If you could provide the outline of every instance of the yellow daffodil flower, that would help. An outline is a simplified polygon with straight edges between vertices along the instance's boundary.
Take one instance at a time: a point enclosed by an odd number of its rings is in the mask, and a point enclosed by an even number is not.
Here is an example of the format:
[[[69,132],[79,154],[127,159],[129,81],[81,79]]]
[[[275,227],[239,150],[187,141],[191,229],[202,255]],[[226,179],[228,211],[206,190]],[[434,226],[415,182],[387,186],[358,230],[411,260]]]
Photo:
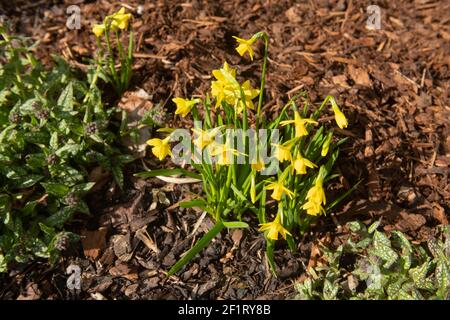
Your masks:
[[[255,161],[257,162],[251,163],[251,167],[252,169],[257,171],[261,171],[265,169],[265,164],[263,160],[259,158]]]
[[[313,187],[311,187],[307,194],[306,198],[307,202],[301,207],[308,212],[307,214],[316,216],[317,215],[325,212],[321,204],[326,204],[326,200],[325,193],[323,187],[323,179],[319,171],[319,175]]]
[[[295,127],[295,137],[300,138],[298,137],[306,136],[308,133],[307,128],[306,130],[305,124],[309,123],[312,124],[317,124],[318,122],[312,119],[305,119],[301,117],[299,112],[295,110],[294,116],[294,120],[288,120],[282,121],[279,123],[283,126],[294,123]]]
[[[242,85],[242,89],[244,93],[245,101],[245,106],[249,109],[254,110],[255,108],[252,99],[256,98],[259,94],[259,90],[251,87],[251,83],[247,79]],[[240,113],[244,110],[244,103],[241,98],[241,93],[238,87],[238,90],[234,93],[237,97],[237,99],[235,99],[239,101],[237,112]]]
[[[202,150],[209,145],[214,142],[216,136],[220,131],[223,126],[206,131],[199,129],[195,128],[191,129],[193,131],[197,138],[195,138],[193,142],[195,146]]]
[[[216,98],[216,108],[220,106],[224,99],[229,105],[234,105],[236,100],[235,92],[239,90],[239,84],[235,78],[236,70],[230,68],[227,62],[224,62],[223,68],[216,70],[212,71],[213,75],[218,81],[212,81],[211,86],[211,92],[212,96]]]
[[[177,110],[176,108],[175,114],[179,114],[183,117],[186,117],[194,106],[196,104],[200,102],[200,100],[198,99],[190,99],[192,100],[181,98],[175,98],[171,100],[176,104]]]
[[[323,188],[323,184],[322,180],[318,179],[313,187],[309,190],[307,194],[306,199],[316,203],[321,203],[326,204],[326,200],[325,193]]]
[[[236,74],[236,70],[229,67],[229,66],[225,61],[222,69],[214,70],[212,72],[216,80],[211,82],[211,94],[216,100],[216,108],[220,107],[223,101],[236,108],[238,113],[242,112],[244,108],[244,100],[243,102],[239,84],[235,78]],[[252,88],[250,81],[246,81],[241,85],[246,105],[248,109],[254,109],[253,99],[258,96],[260,90]]]
[[[132,15],[130,14],[126,14],[125,12],[125,8],[122,7],[118,12],[106,17],[105,20],[106,22],[110,21],[110,27],[112,31],[119,29],[123,30],[128,28],[129,20],[131,19]]]
[[[299,154],[294,160],[292,164],[293,164],[293,168],[295,169],[296,173],[302,175],[302,174],[306,174],[306,167],[313,168],[318,166],[316,165],[309,160],[303,157]]]
[[[347,127],[348,125],[348,121],[344,114],[343,113],[338,107],[335,103],[331,105],[335,115],[335,120],[340,129],[343,129]]]
[[[259,232],[260,231],[268,231],[267,233],[267,237],[272,240],[278,240],[278,234],[281,234],[284,239],[286,239],[287,235],[287,234],[292,235],[282,226],[281,221],[281,219],[279,214],[277,214],[277,215],[274,220],[274,221],[268,223],[260,224]]]
[[[251,60],[253,60],[254,50],[252,46],[257,41],[257,37],[258,36],[254,35],[249,39],[245,39],[234,36],[232,37],[237,40],[238,46],[236,47],[236,51],[240,54],[238,55],[242,56],[247,52],[248,52]]]
[[[292,198],[292,196],[294,193],[284,186],[283,181],[281,180],[276,181],[278,182],[273,182],[268,184],[266,187],[267,190],[273,190],[271,197],[276,200],[281,202],[281,198],[284,193],[288,195],[288,196]]]
[[[227,146],[229,145],[216,143],[215,142],[210,145],[210,152],[212,156],[216,156],[217,157],[217,161],[216,163],[223,166],[232,164],[235,156],[239,155],[238,151]]]
[[[104,34],[105,30],[105,25],[103,24],[95,24],[93,28],[92,27],[92,31],[98,39],[100,37]]]
[[[236,70],[231,68],[226,61],[225,61],[222,68],[217,70],[217,69],[212,71],[213,76],[220,82],[225,83],[237,81],[236,80],[232,81],[231,81],[230,77],[235,78],[236,76]]]
[[[291,161],[292,160],[292,156],[291,151],[290,152],[291,147],[290,145],[286,146],[279,144],[274,144],[274,145],[276,148],[275,153],[275,157],[281,162],[287,161]]]
[[[322,213],[325,213],[325,211],[321,205],[322,204],[312,201],[307,201],[301,208],[307,211],[307,214],[311,215],[316,216]]]
[[[170,136],[169,136],[164,139],[154,138],[147,141],[147,145],[148,143],[152,147],[153,145],[152,152],[161,162],[167,155],[172,155],[169,142]]]

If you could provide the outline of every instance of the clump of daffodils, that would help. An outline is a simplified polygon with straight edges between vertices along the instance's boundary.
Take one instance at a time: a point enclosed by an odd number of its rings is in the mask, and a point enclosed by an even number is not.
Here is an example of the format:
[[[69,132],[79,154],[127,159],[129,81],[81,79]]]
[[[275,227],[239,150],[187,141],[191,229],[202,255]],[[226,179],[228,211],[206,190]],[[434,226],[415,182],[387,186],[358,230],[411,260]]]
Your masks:
[[[303,233],[311,223],[327,213],[352,190],[330,203],[326,198],[326,185],[330,180],[339,176],[333,173],[333,167],[339,153],[339,147],[346,139],[336,140],[333,135],[334,129],[327,131],[319,117],[326,106],[330,105],[338,128],[343,129],[348,126],[348,121],[332,96],[327,96],[319,108],[313,109],[303,93],[293,97],[271,122],[261,113],[268,55],[268,36],[263,32],[259,32],[248,39],[234,37],[237,42],[236,50],[240,56],[248,56],[252,60],[257,57],[253,45],[259,40],[263,40],[265,45],[262,68],[262,76],[259,88],[254,87],[250,79],[240,79],[237,70],[226,62],[219,68],[211,71],[213,77],[210,90],[203,98],[177,97],[172,100],[176,108],[175,115],[185,118],[192,116],[194,123],[202,126],[192,128],[192,138],[187,144],[186,152],[194,172],[183,170],[185,174],[199,179],[203,185],[203,195],[194,200],[184,203],[183,207],[197,206],[209,213],[216,220],[216,226],[170,270],[169,274],[176,272],[220,231],[225,227],[248,227],[242,220],[243,214],[254,214],[259,220],[259,229],[267,238],[267,251],[270,263],[274,267],[272,254],[274,242],[284,238],[293,249],[295,231]],[[154,155],[161,161],[168,156],[174,157],[169,144],[178,141],[173,134],[176,130],[170,129],[171,133],[163,138],[154,138],[148,141]],[[262,130],[278,133],[279,141],[272,141],[273,135],[245,135],[249,128],[257,132]],[[180,170],[163,169],[148,172],[145,176],[180,174]],[[269,157],[263,157],[258,150],[268,148],[273,150]],[[228,134],[230,129],[239,129],[233,137]],[[274,218],[267,222],[270,212],[275,212]],[[250,113],[256,122],[249,123]],[[303,106],[296,105],[300,99]]]
[[[95,35],[99,52],[97,59],[98,67],[112,84],[115,90],[119,95],[125,91],[128,87],[131,79],[132,73],[133,33],[130,31],[128,35],[128,45],[126,48],[122,42],[121,35],[128,31],[132,14],[126,13],[125,8],[121,8],[119,11],[111,15],[106,16],[101,24],[95,24],[92,29],[93,34]],[[121,68],[117,70],[116,65],[118,61]],[[117,54],[113,45],[114,43],[117,50]]]

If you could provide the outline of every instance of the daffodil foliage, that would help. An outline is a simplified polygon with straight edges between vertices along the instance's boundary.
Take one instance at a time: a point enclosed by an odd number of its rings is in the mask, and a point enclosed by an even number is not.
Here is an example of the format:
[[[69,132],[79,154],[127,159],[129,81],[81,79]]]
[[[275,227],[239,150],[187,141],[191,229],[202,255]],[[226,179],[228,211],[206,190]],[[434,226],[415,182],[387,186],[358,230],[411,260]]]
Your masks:
[[[252,215],[259,220],[259,229],[267,239],[267,251],[271,267],[275,270],[273,255],[274,242],[286,239],[291,249],[295,249],[295,235],[304,233],[310,224],[328,212],[352,190],[352,188],[336,199],[327,199],[327,183],[340,176],[332,170],[339,153],[339,147],[346,139],[336,139],[336,133],[345,133],[348,121],[332,96],[327,96],[320,106],[311,105],[305,92],[295,95],[271,120],[262,112],[268,55],[268,35],[260,31],[247,40],[236,37],[238,55],[259,58],[254,46],[261,39],[265,44],[262,60],[262,73],[258,89],[251,79],[241,79],[236,67],[224,62],[220,68],[213,70],[210,91],[204,95],[190,98],[176,97],[172,100],[176,107],[175,116],[191,117],[196,125],[192,130],[192,138],[186,142],[188,155],[187,162],[194,170],[178,169],[162,169],[138,174],[145,177],[183,173],[196,178],[203,184],[203,194],[192,200],[182,203],[183,207],[199,207],[210,214],[216,222],[216,226],[170,270],[169,274],[175,273],[197,253],[219,232],[226,227],[247,227]],[[163,137],[150,139],[147,143],[152,146],[152,152],[160,161],[169,156],[174,158],[170,144],[176,142],[173,127]],[[329,105],[335,116],[335,124],[329,124],[320,117]],[[235,134],[228,134],[231,128]]]

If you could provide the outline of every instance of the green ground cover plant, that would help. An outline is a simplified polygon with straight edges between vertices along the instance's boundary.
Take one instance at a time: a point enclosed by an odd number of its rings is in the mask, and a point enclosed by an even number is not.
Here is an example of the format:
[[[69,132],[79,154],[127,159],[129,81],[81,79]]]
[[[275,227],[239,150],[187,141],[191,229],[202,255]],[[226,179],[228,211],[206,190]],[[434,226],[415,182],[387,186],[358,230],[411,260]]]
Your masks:
[[[330,299],[413,300],[436,299],[444,300],[450,298],[450,274],[449,270],[450,260],[450,230],[447,224],[438,227],[439,233],[424,244],[413,244],[401,231],[392,231],[390,235],[378,230],[379,221],[375,222],[368,228],[360,222],[355,221],[347,224],[354,237],[336,249],[322,248],[326,263],[322,263],[314,268],[309,268],[307,278],[302,282],[296,284],[297,293],[296,299]],[[343,267],[343,256],[353,257],[355,261],[347,267]]]
[[[54,55],[54,66],[47,69],[34,57],[32,45],[25,38],[8,35],[4,27],[0,27],[0,58],[1,62],[0,69],[0,272],[5,272],[10,263],[25,263],[37,257],[49,259],[53,263],[68,241],[77,240],[78,236],[64,230],[64,224],[76,214],[89,214],[89,209],[83,198],[96,183],[88,180],[89,171],[98,165],[111,172],[118,186],[123,186],[122,166],[134,159],[114,145],[122,123],[114,120],[115,108],[106,108],[98,85],[102,72],[101,66],[92,65],[87,74],[76,74],[63,59]]]

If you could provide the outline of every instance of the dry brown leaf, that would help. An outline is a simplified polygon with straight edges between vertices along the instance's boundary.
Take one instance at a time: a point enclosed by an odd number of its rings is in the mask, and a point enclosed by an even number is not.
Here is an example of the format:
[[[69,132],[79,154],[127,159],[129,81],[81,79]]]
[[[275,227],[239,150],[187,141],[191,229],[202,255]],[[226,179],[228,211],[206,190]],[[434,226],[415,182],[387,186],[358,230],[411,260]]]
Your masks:
[[[433,211],[433,217],[441,223],[441,224],[448,225],[448,220],[446,216],[444,208],[441,206],[436,202],[435,201],[432,205]]]
[[[403,232],[413,231],[417,230],[421,227],[426,223],[426,220],[424,216],[419,214],[408,214],[407,212],[403,211],[400,214],[402,218],[400,221],[395,224],[396,229]]]
[[[30,283],[26,288],[26,292],[22,294],[20,294],[17,298],[17,300],[39,300],[41,297],[41,292],[39,289],[37,284],[35,283]]]
[[[135,236],[140,240],[151,250],[158,254],[160,251],[157,246],[155,242],[153,240],[149,235],[146,229],[147,229],[147,225],[142,228],[137,230]]]
[[[101,252],[106,246],[106,238],[107,230],[105,227],[101,227],[97,230],[91,231],[85,230],[81,232],[81,239],[84,255],[88,258],[95,260],[98,258]]]
[[[361,68],[356,67],[350,64],[348,66],[348,71],[351,77],[355,82],[356,84],[364,86],[369,87],[373,84],[372,83],[369,77],[369,75],[367,71]]]
[[[346,89],[350,89],[352,87],[347,83],[347,79],[346,75],[342,74],[343,75],[339,75],[332,77],[332,80],[334,84]]]

